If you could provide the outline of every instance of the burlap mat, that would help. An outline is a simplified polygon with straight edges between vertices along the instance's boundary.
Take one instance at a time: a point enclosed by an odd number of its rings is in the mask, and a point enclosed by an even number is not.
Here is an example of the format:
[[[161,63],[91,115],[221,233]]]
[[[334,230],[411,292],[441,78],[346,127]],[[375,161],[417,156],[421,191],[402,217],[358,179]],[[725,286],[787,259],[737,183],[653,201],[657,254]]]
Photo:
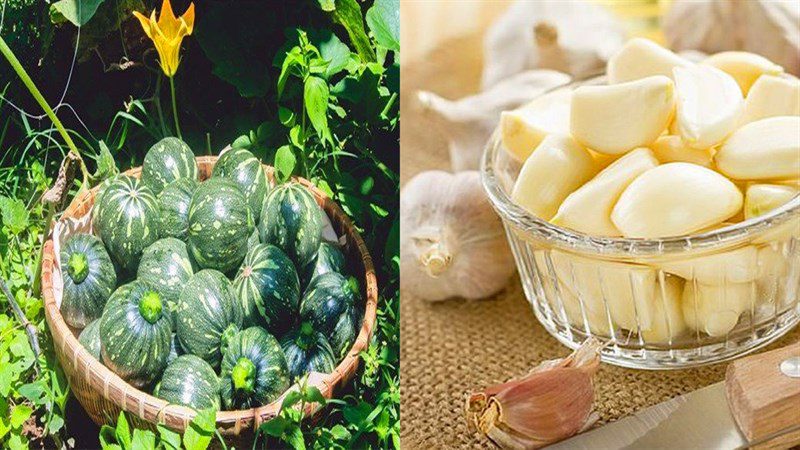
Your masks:
[[[518,277],[513,277],[505,291],[494,298],[473,302],[456,300],[432,304],[401,292],[401,438],[403,448],[483,448],[492,446],[487,439],[468,434],[462,412],[466,392],[525,373],[539,361],[566,356],[570,351],[550,336],[538,322],[524,297]],[[401,178],[403,183],[420,171],[432,169],[449,169],[445,143],[430,125],[415,114],[411,99],[417,89],[431,90],[449,98],[458,98],[477,89],[480,67],[480,56],[462,50],[475,47],[477,37],[473,36],[451,42],[433,52],[426,61],[403,65],[401,81],[401,144]],[[727,363],[702,368],[678,371],[646,371],[627,369],[603,364],[596,379],[596,409],[601,417],[600,423],[612,421],[649,406],[722,380]],[[800,340],[799,327],[767,348],[773,348]]]

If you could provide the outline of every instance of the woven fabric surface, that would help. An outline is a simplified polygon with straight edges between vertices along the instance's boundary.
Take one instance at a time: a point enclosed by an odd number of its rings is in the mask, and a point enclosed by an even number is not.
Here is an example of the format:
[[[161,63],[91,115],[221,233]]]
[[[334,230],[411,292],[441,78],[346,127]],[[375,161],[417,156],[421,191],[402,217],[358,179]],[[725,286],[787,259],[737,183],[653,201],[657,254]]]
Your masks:
[[[492,444],[483,437],[468,433],[463,414],[466,393],[525,373],[541,361],[566,356],[571,351],[551,337],[537,321],[522,291],[519,280],[515,275],[504,291],[492,298],[478,301],[453,300],[431,304],[401,291],[401,439],[403,448],[488,448]],[[479,43],[478,36],[468,36],[436,49],[424,63],[404,65],[401,80],[401,113],[403,120],[401,131],[401,179],[403,183],[422,170],[450,169],[445,142],[417,112],[413,99],[416,89],[430,90],[448,98],[458,98],[476,90],[480,71],[479,55],[462,51]],[[610,422],[649,406],[723,380],[727,363],[699,368],[675,371],[647,371],[628,369],[602,364],[595,381],[595,407],[601,418],[599,424]],[[800,341],[799,326],[764,350]]]

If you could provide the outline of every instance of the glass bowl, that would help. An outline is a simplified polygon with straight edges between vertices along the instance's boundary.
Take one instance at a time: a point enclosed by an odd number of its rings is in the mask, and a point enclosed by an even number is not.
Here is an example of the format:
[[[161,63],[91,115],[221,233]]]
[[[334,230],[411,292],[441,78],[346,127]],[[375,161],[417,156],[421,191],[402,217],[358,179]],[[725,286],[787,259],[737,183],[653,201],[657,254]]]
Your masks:
[[[533,215],[512,201],[510,195],[521,166],[503,149],[499,129],[493,133],[484,153],[481,166],[483,184],[490,200],[503,222],[526,296],[537,318],[550,334],[570,348],[576,348],[590,335],[608,343],[602,350],[602,361],[626,367],[648,369],[678,369],[724,361],[755,350],[779,338],[800,321],[798,294],[800,280],[800,196],[762,216],[697,234],[657,239],[635,239],[592,236],[554,225]],[[604,77],[596,77],[556,88],[547,92],[606,82]]]

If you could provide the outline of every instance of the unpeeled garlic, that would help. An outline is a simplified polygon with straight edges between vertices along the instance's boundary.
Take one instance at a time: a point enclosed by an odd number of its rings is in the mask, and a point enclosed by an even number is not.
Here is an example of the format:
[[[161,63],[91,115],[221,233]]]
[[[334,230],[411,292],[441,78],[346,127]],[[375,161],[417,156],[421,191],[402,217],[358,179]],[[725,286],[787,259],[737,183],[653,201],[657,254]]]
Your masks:
[[[672,79],[658,75],[628,82],[603,86],[582,86],[574,90],[572,97],[570,127],[573,137],[583,145],[598,152],[609,154],[621,154],[638,147],[647,146],[654,142],[671,121],[675,108],[674,91]]]
[[[763,184],[752,184],[747,188],[744,203],[744,212],[745,220],[762,215],[784,204],[793,198],[798,194],[798,189],[785,185]]]
[[[564,89],[545,94],[517,109],[503,112],[500,119],[501,135],[504,148],[509,151],[510,155],[519,162],[524,162],[545,137],[550,134],[569,134],[570,106],[572,91],[568,89]]]
[[[641,331],[642,339],[649,344],[670,344],[686,333],[687,327],[683,317],[682,298],[683,280],[677,277],[662,277],[660,282],[656,284],[653,305],[653,319],[650,328]]]
[[[661,165],[646,172],[634,180],[623,192],[612,211],[611,220],[625,237],[642,238],[652,238],[682,235],[694,232],[722,222],[737,213],[742,207],[743,197],[738,188],[729,180],[710,169],[689,163],[677,162]]]
[[[676,135],[664,135],[660,137],[650,146],[656,158],[660,163],[681,162],[691,163],[711,168],[712,164],[713,153],[711,149],[697,149],[687,146],[681,137]]]
[[[732,76],[739,86],[743,94],[747,95],[751,87],[761,75],[778,75],[783,73],[783,68],[768,59],[753,53],[737,51],[728,51],[715,54],[703,61],[703,64],[707,64],[717,68]]]
[[[765,118],[779,116],[800,116],[800,80],[790,76],[780,77],[764,75],[759,78],[751,88],[745,100],[744,109],[740,123],[742,125]]]
[[[758,275],[758,252],[755,246],[750,245],[735,250],[709,255],[690,257],[684,260],[660,263],[660,267],[666,272],[677,275],[688,280],[697,280],[703,284],[743,283],[755,280]]]
[[[730,178],[741,180],[800,179],[800,116],[780,116],[763,119],[747,124],[735,131],[714,156],[718,170]]]
[[[689,147],[704,149],[712,147],[723,141],[736,127],[742,110],[744,101],[740,88],[732,77],[719,69],[709,66],[698,65],[690,67],[675,67],[674,72],[677,105],[676,128]]]
[[[598,171],[593,158],[585,149],[568,135],[548,135],[539,145],[524,163],[512,192],[512,200],[535,215],[545,220],[552,218],[559,206],[568,195],[588,180]]]
[[[714,337],[724,336],[734,328],[743,312],[751,309],[755,300],[756,283],[730,283],[722,285],[708,285],[700,283],[687,282],[684,288],[682,302],[683,315],[687,325],[690,329],[705,333]]]
[[[617,200],[627,186],[637,177],[648,170],[659,165],[652,151],[646,148],[639,148],[628,153],[620,158],[604,169],[588,182],[569,195],[560,206],[557,213],[550,221],[555,224],[593,235],[608,236],[617,236],[621,235],[610,219],[611,212]]]
[[[609,59],[606,72],[609,84],[613,84],[635,80],[655,75],[662,75],[672,78],[674,67],[690,66],[692,63],[650,40],[643,38],[632,38],[618,52]]]
[[[439,171],[421,172],[406,183],[401,192],[400,221],[401,289],[421,298],[429,300],[441,300],[453,297],[475,299],[490,296],[505,287],[515,268],[500,219],[496,215],[483,190],[478,171],[468,171],[455,174]]]
[[[567,358],[542,362],[523,377],[488,387],[480,391],[469,394],[466,401],[465,410],[469,432],[479,431],[503,449],[537,449],[561,440],[587,429],[599,418],[592,410],[594,399],[593,378],[599,368],[601,343],[591,337]]]

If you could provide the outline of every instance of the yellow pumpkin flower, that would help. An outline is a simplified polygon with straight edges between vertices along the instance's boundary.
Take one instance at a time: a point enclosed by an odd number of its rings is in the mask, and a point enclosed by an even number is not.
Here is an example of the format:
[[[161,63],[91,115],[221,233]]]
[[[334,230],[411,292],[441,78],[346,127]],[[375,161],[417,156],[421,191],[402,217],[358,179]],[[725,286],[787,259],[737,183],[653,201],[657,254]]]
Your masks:
[[[181,42],[185,36],[191,35],[194,23],[194,4],[191,3],[185,13],[180,17],[175,17],[169,0],[163,0],[160,16],[157,21],[155,9],[151,14],[149,18],[141,13],[134,11],[134,15],[138,18],[146,34],[153,42],[160,58],[160,64],[165,74],[171,78],[177,71],[180,59],[179,54]]]

